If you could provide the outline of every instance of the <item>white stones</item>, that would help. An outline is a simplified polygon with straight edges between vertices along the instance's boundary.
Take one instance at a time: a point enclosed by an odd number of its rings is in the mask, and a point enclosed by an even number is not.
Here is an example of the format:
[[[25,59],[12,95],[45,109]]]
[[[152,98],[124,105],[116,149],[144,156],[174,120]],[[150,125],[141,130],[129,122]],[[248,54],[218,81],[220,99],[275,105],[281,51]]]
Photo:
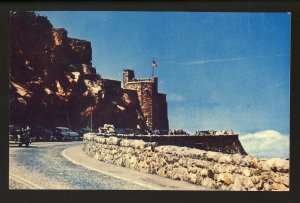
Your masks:
[[[281,183],[288,187],[289,187],[289,177],[286,175],[282,176],[284,175],[281,175],[275,174],[273,178],[272,179],[277,183]]]
[[[197,181],[197,175],[192,173],[193,174],[189,174],[189,182],[196,183]]]
[[[222,174],[218,174],[216,177],[216,179],[217,181],[225,183],[227,185],[229,185],[233,183],[234,181],[233,175],[228,173],[224,173]]]
[[[125,139],[122,139],[120,142],[120,146],[127,147],[131,146],[130,145],[130,141]]]
[[[91,133],[87,133],[85,134],[84,135],[84,140],[92,141],[93,140],[95,136]]]
[[[250,177],[251,175],[251,173],[249,169],[247,168],[245,168],[242,172],[243,175],[247,177]]]
[[[116,137],[110,137],[106,139],[106,143],[110,145],[118,145],[120,143],[121,139]]]
[[[242,183],[246,190],[249,190],[250,188],[254,187],[254,185],[251,179],[249,178],[245,178],[247,177],[243,178],[242,179]]]
[[[114,161],[114,164],[118,166],[123,166],[121,167],[125,166],[123,160],[123,158],[121,157],[117,159]]]
[[[249,166],[254,168],[258,168],[258,164],[259,160],[255,157],[253,157],[250,162],[250,165]]]
[[[135,140],[131,142],[131,146],[136,149],[145,149],[143,148],[147,147],[147,143],[141,140]]]
[[[232,184],[231,190],[236,191],[241,191],[242,190],[242,186],[241,179],[239,178],[235,178],[234,181],[233,186]]]
[[[289,189],[285,186],[283,184],[277,183],[273,183],[271,186],[273,190],[282,191],[288,191]]]
[[[223,163],[230,164],[232,161],[231,157],[228,155],[222,155],[224,156],[220,156],[218,160],[219,163]]]
[[[114,149],[112,150],[111,150],[110,154],[114,155],[118,153],[119,152],[115,149]]]
[[[270,165],[265,161],[259,161],[258,166],[259,169],[265,171],[267,171],[271,170]]]
[[[94,141],[98,143],[105,144],[106,143],[106,139],[102,137],[94,137]]]
[[[138,160],[136,156],[131,156],[130,161],[131,166],[132,165],[136,165],[137,164],[137,160]]]
[[[263,183],[263,190],[268,191],[270,191],[272,189],[270,184],[268,182],[264,182],[266,183]]]
[[[216,161],[216,163],[219,159],[221,153],[209,151],[204,154],[204,155],[206,158],[206,160],[211,161]]]
[[[204,186],[212,189],[217,188],[225,190],[251,191],[258,190],[264,190],[269,191],[273,190],[280,191],[285,191],[289,190],[289,161],[284,159],[268,159],[264,160],[251,156],[245,156],[237,154],[230,155],[217,152],[204,151],[196,149],[191,149],[186,147],[168,146],[159,146],[155,143],[145,142],[141,140],[129,140],[113,136],[106,138],[93,133],[88,133],[84,135],[84,144],[83,149],[88,155],[105,162],[138,170],[147,173],[151,173],[177,180],[181,180]]]
[[[231,154],[232,161],[235,165],[239,165],[240,164],[242,159],[242,155],[238,154],[233,154],[232,156]]]
[[[253,184],[259,184],[261,182],[261,178],[258,176],[252,176],[252,178],[251,179]]]
[[[271,170],[276,172],[277,171],[285,173],[288,173],[289,171],[289,161],[284,159],[278,158],[271,158],[273,159],[268,159],[266,162],[266,164],[270,166]]]
[[[203,169],[201,170],[200,171],[200,175],[204,177],[208,176],[208,170],[207,169]]]
[[[209,188],[213,188],[214,184],[213,185],[213,180],[209,178],[204,178],[201,182],[202,186]]]

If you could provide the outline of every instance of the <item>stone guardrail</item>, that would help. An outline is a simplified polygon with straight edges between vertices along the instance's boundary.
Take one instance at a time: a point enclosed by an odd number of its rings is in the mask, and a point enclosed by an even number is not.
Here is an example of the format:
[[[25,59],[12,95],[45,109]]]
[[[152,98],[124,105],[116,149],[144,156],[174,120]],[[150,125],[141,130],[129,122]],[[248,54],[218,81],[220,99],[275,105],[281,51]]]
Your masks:
[[[170,146],[159,146],[154,142],[145,142],[141,140],[130,140],[114,137],[108,137],[98,136],[94,133],[88,133],[84,135],[84,143],[83,150],[90,156],[98,160],[124,167],[126,167],[147,173],[156,174],[160,176],[178,180],[185,181],[213,189],[245,191],[289,191],[289,160],[277,158],[267,159],[259,159],[253,156],[236,154],[224,154],[217,152],[206,151],[184,147]]]

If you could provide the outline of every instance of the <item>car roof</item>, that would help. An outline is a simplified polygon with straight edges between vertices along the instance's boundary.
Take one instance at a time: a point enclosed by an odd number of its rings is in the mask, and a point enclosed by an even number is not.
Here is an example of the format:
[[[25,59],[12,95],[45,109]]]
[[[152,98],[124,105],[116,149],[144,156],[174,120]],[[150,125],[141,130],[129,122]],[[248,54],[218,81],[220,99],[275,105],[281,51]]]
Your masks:
[[[69,128],[65,127],[56,127],[56,129],[65,129],[69,130]]]

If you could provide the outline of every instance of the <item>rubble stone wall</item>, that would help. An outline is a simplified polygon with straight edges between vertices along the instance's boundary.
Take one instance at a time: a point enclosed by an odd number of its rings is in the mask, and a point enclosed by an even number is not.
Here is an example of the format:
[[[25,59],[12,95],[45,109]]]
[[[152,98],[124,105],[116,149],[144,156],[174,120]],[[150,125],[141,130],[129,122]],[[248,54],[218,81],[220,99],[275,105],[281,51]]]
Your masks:
[[[275,158],[271,159],[259,159],[253,156],[236,154],[224,154],[217,152],[206,151],[184,147],[170,146],[159,146],[154,142],[145,142],[141,140],[130,140],[114,137],[105,137],[90,133],[84,134],[84,143],[83,150],[90,156],[98,160],[147,173],[155,174],[172,179],[177,180],[185,181],[213,189],[247,191],[289,191],[289,161],[284,159]]]

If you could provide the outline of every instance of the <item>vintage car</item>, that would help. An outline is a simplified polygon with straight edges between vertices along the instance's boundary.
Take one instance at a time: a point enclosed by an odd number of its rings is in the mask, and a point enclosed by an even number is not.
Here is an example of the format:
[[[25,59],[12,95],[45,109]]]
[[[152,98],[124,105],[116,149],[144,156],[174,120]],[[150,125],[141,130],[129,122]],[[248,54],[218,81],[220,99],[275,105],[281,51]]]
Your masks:
[[[17,144],[21,147],[24,143],[26,146],[28,148],[31,143],[31,141],[28,128],[13,125],[9,125],[9,144]]]
[[[50,137],[45,128],[38,126],[34,126],[30,127],[30,136],[33,142],[34,141],[49,141],[50,139]]]
[[[71,131],[69,128],[65,127],[57,127],[53,129],[54,133],[54,137],[55,136],[57,141],[70,141],[79,140],[79,134],[76,132]]]
[[[85,128],[81,128],[76,130],[75,130],[79,135],[79,140],[83,140],[83,136],[84,134],[90,132],[94,132],[90,130],[92,129]]]

